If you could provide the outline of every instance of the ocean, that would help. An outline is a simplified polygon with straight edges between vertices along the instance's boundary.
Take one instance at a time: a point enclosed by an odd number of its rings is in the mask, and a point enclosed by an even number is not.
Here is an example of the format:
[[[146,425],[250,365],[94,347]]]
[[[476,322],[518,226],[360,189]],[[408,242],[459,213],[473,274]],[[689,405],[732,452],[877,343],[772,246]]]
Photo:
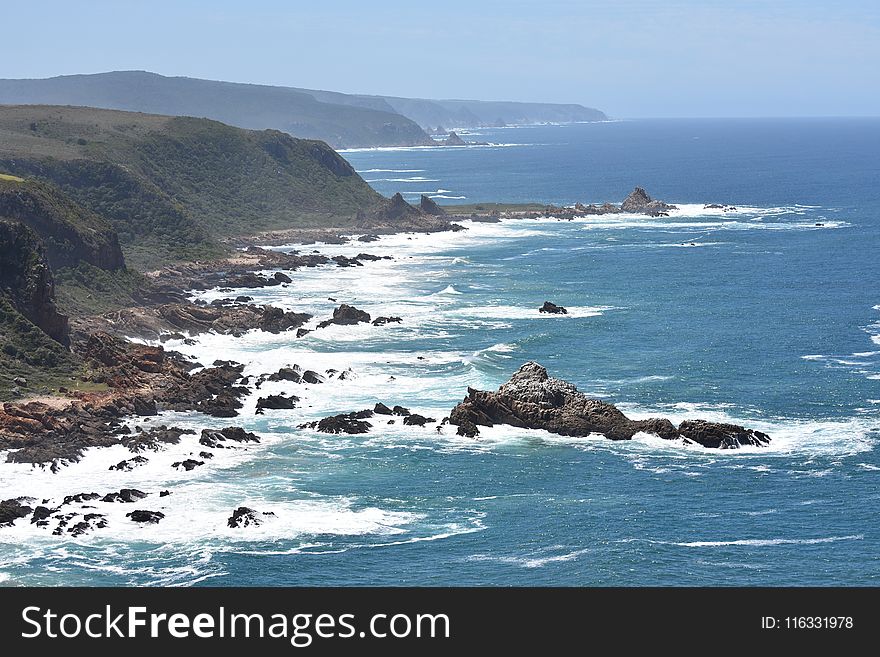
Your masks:
[[[416,201],[423,192],[443,204],[534,201],[559,204],[620,201],[637,185],[680,208],[667,218],[626,215],[463,224],[470,230],[449,234],[384,236],[379,242],[289,247],[351,256],[361,252],[393,257],[356,267],[300,270],[289,287],[198,293],[205,301],[238,294],[315,315],[311,327],[344,301],[375,315],[400,315],[401,324],[327,327],[297,340],[292,334],[208,335],[167,345],[209,364],[216,358],[239,360],[253,376],[295,364],[320,372],[352,370],[316,386],[270,381],[248,399],[241,417],[228,420],[171,412],[139,422],[197,428],[241,425],[265,438],[260,445],[224,450],[192,472],[178,472],[170,464],[202,449],[194,436],[148,457],[150,462],[125,474],[107,468],[132,454],[121,448],[96,449],[56,474],[15,464],[0,465],[0,486],[11,494],[54,500],[78,492],[137,488],[154,494],[136,505],[95,502],[109,527],[69,539],[23,522],[0,530],[0,583],[8,585],[699,585],[877,585],[880,578],[880,257],[880,119],[653,120],[488,129],[462,135],[492,146],[355,150],[342,153],[378,191]],[[455,436],[454,428],[411,427],[377,416],[365,436],[328,435],[298,426],[327,415],[369,408],[379,401],[441,420],[471,387],[493,390],[529,359],[634,417],[702,418],[746,425],[771,435],[770,447],[718,451],[642,436],[627,442],[567,437],[501,426],[483,430],[477,440]],[[280,391],[300,396],[299,408],[254,414],[257,397]],[[240,505],[271,513],[259,527],[229,529],[225,520]],[[124,518],[136,506],[166,513],[159,525],[141,526]],[[545,300],[566,306],[569,316],[545,316],[536,311]],[[736,211],[703,208],[710,203],[735,205]]]

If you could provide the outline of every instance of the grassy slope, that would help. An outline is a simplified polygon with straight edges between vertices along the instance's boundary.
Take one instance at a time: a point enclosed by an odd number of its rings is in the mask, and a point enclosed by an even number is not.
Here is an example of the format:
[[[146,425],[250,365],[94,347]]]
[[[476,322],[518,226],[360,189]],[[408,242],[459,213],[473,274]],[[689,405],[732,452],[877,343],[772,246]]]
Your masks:
[[[322,142],[295,139],[276,131],[250,132],[205,119],[160,116],[88,108],[41,106],[0,106],[0,172],[19,177],[34,177],[55,183],[80,204],[109,220],[117,231],[128,263],[138,268],[152,268],[171,261],[211,258],[223,254],[222,238],[290,227],[343,226],[352,223],[357,210],[377,205],[382,200],[345,161]]]

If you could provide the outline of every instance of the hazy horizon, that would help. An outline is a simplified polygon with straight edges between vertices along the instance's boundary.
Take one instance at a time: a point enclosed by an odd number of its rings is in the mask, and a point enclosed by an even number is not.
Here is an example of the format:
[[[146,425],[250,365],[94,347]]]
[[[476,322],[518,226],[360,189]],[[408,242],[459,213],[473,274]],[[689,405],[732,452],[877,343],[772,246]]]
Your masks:
[[[562,0],[467,3],[452,0],[440,11],[392,0],[368,7],[345,0],[330,9],[290,7],[288,3],[264,0],[245,6],[223,0],[211,5],[185,0],[172,7],[121,6],[105,0],[82,6],[51,1],[39,22],[25,5],[13,5],[5,10],[14,29],[0,46],[0,78],[41,78],[122,70],[143,70],[165,75],[365,94],[437,99],[497,100],[583,104],[620,119],[675,118],[873,117],[880,115],[880,85],[876,84],[880,53],[880,12],[876,6],[851,0],[830,8],[819,2],[700,2],[684,0],[663,4],[630,0],[609,5]]]

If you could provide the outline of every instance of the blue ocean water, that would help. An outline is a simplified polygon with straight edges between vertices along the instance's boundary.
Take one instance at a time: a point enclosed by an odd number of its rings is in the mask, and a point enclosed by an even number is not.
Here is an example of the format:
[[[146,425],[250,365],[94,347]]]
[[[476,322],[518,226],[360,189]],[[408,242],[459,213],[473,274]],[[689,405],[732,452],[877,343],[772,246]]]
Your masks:
[[[74,539],[60,539],[29,525],[0,529],[0,582],[8,584],[407,585],[876,585],[880,576],[880,456],[880,186],[880,119],[638,121],[486,130],[464,138],[494,143],[488,147],[351,151],[343,155],[382,193],[430,194],[443,203],[504,201],[619,202],[636,184],[681,208],[668,217],[611,216],[564,222],[547,219],[468,225],[468,232],[427,236],[390,236],[377,243],[306,247],[333,255],[367,252],[394,257],[362,267],[299,271],[290,287],[246,291],[257,299],[325,317],[343,300],[376,315],[400,315],[401,325],[329,327],[298,340],[289,335],[203,336],[195,345],[169,344],[206,362],[222,356],[246,363],[250,375],[295,363],[319,371],[352,369],[351,377],[311,386],[268,382],[249,399],[237,423],[265,436],[262,446],[222,454],[190,474],[168,467],[188,443],[127,474],[106,470],[126,455],[110,447],[52,475],[3,464],[0,481],[11,492],[47,497],[128,486],[174,494],[149,503],[167,515],[156,527],[135,527],[107,503],[110,528]],[[598,438],[568,438],[504,427],[485,430],[479,440],[381,420],[364,436],[330,436],[297,427],[305,421],[386,402],[441,419],[471,386],[492,390],[528,359],[636,416],[730,420],[766,431],[773,440],[768,449],[708,450],[647,437],[620,443]],[[253,415],[257,395],[290,392],[303,398],[298,409]],[[276,514],[259,527],[229,529],[225,520],[239,504]],[[148,422],[203,428],[231,423],[192,414],[167,414]],[[547,299],[568,307],[568,317],[541,317],[536,309]],[[734,204],[734,213],[703,208],[707,203]],[[207,300],[231,294],[212,290]]]

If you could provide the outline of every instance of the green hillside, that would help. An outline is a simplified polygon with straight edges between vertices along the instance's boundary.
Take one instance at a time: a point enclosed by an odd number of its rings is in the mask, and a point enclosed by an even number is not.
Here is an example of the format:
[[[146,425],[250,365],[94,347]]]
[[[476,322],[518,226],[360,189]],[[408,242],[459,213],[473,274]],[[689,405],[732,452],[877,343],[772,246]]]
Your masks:
[[[224,252],[222,238],[281,228],[351,225],[358,210],[374,208],[383,201],[343,159],[323,142],[296,139],[278,131],[247,131],[205,119],[174,117],[76,107],[28,106],[0,106],[0,174],[53,183],[90,212],[108,220],[117,232],[127,263],[143,270],[171,261],[217,257]],[[22,183],[4,181],[10,186]]]

